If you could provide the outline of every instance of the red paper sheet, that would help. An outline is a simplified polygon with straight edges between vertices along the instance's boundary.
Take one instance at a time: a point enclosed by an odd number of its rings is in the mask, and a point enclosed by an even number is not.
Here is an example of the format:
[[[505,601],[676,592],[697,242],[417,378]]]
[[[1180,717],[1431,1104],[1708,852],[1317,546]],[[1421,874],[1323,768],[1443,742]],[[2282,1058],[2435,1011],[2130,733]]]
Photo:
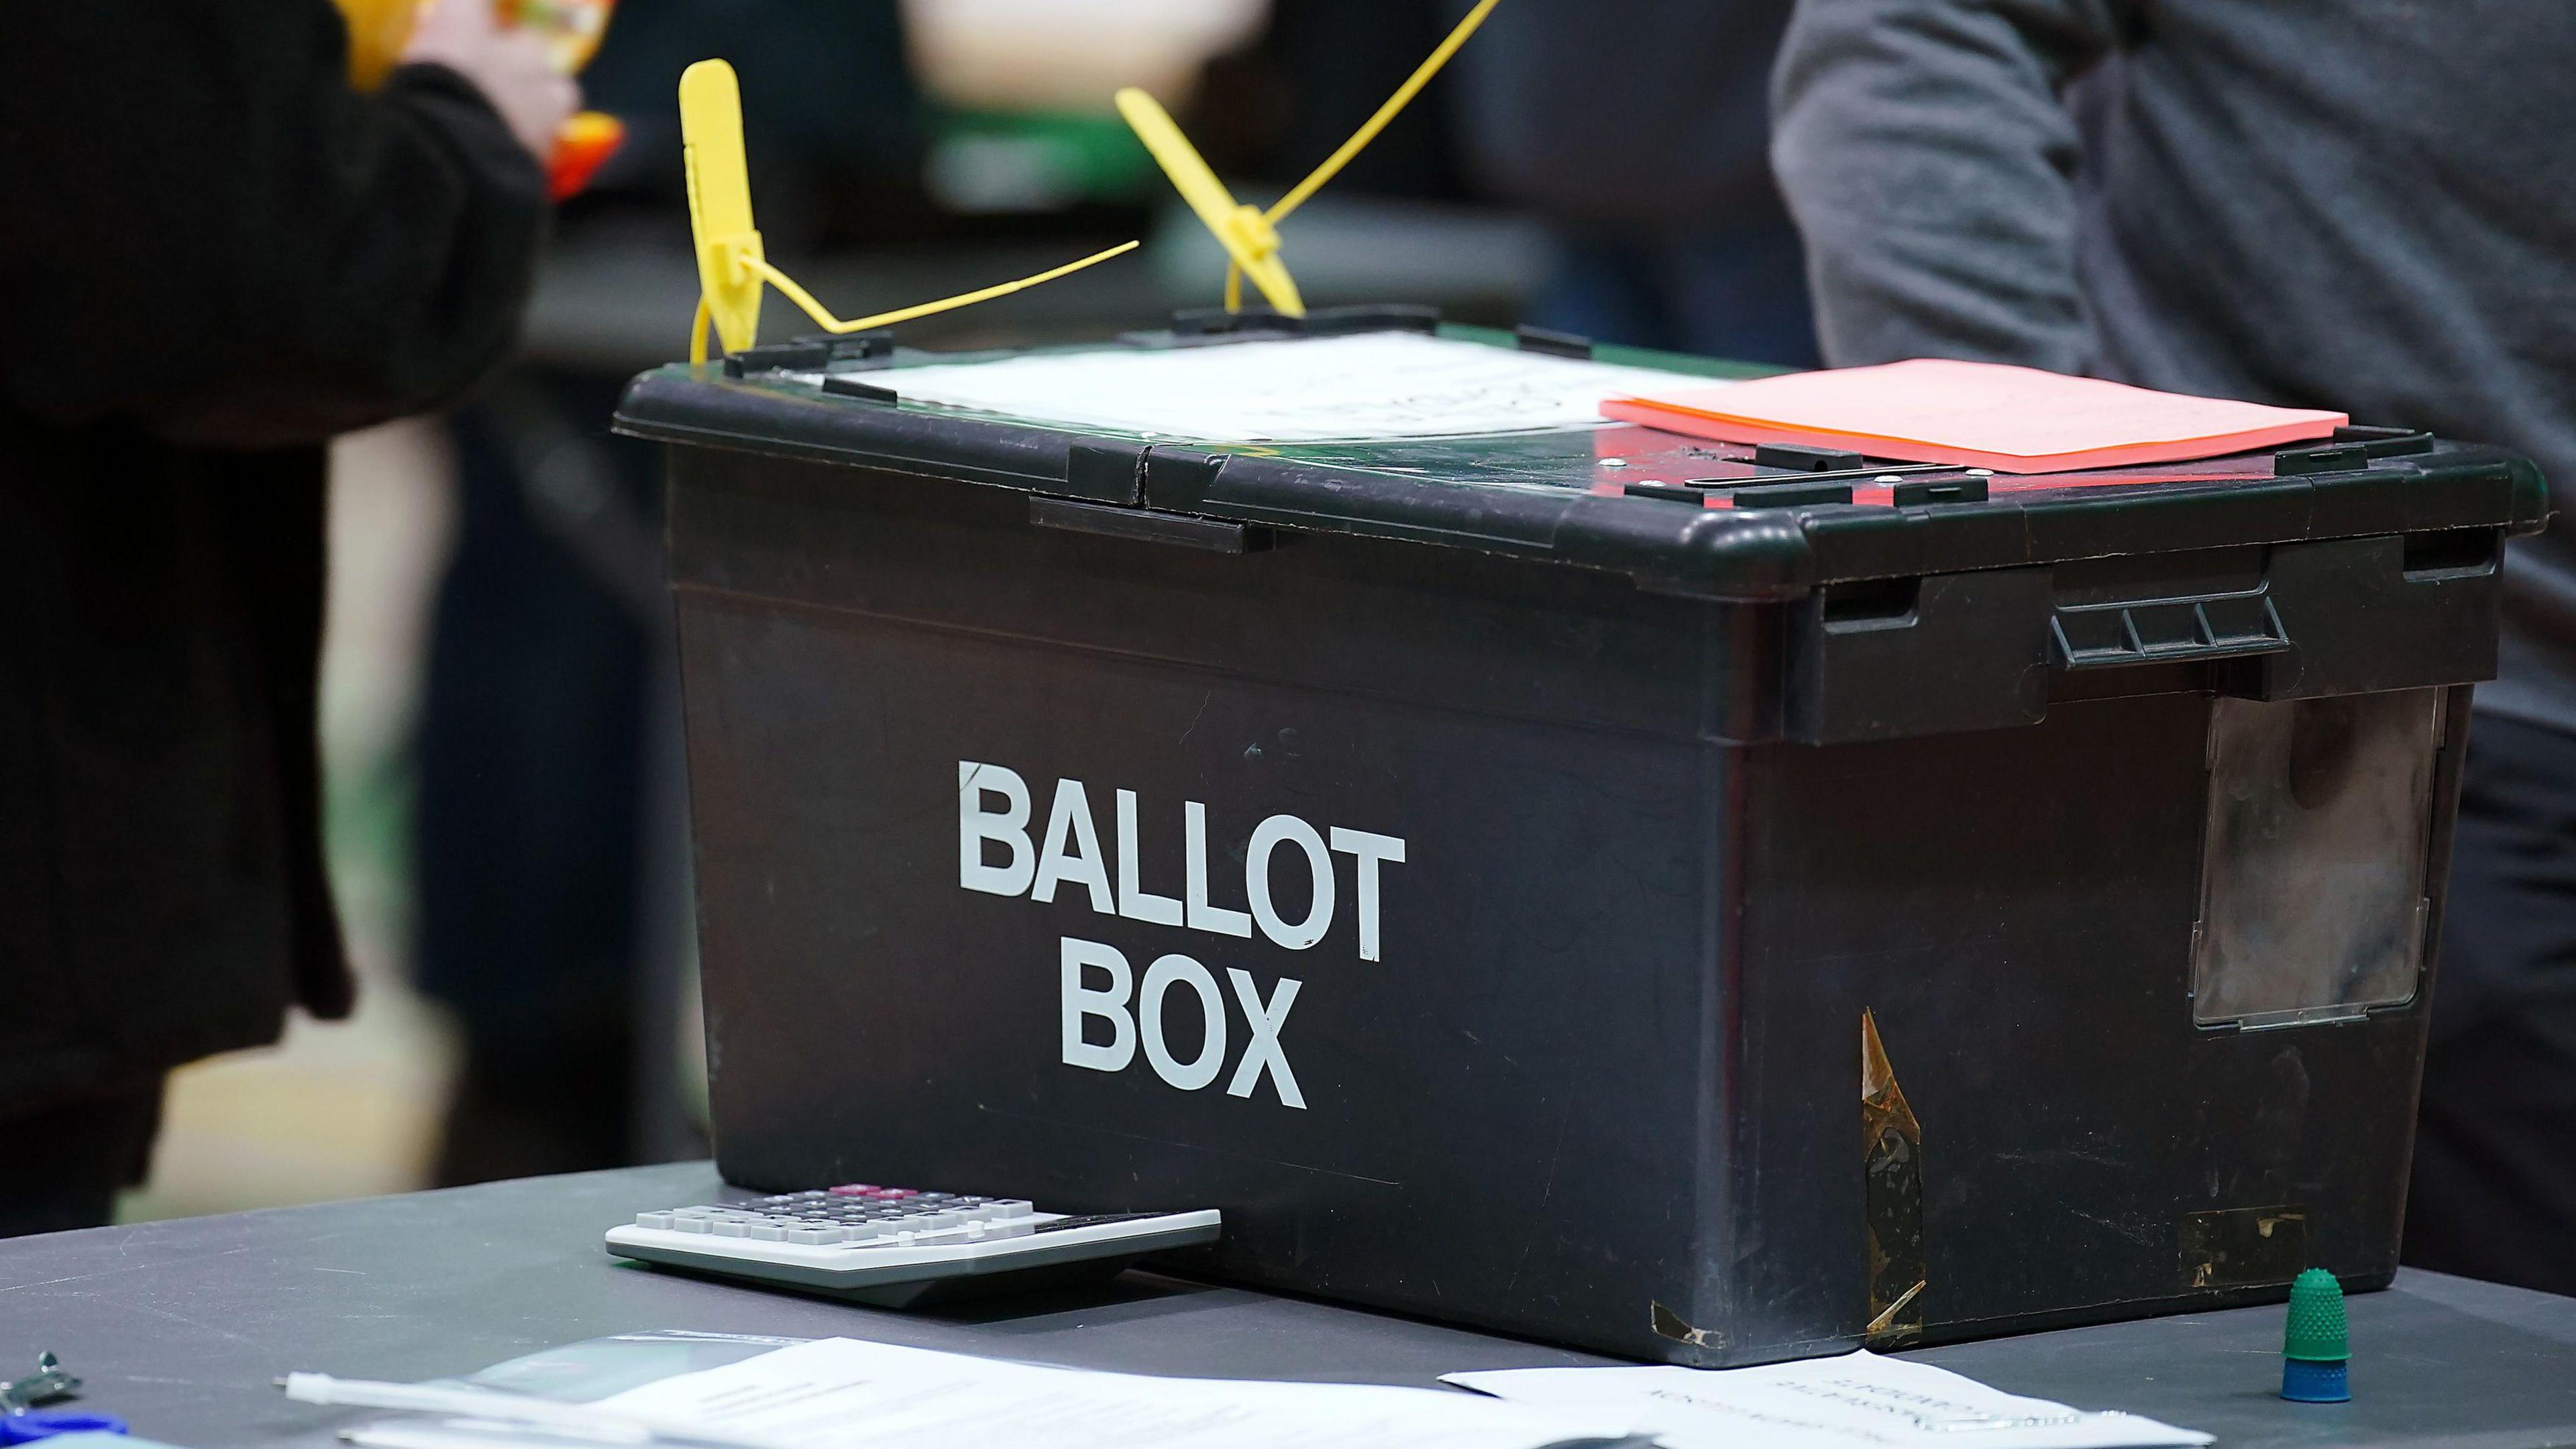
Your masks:
[[[1686,387],[1604,402],[1604,416],[1691,435],[1741,443],[1782,443],[1858,452],[1871,457],[2028,473],[2182,461],[2327,437],[2350,420],[2342,413],[2194,397],[2012,366],[1920,358],[1876,367],[1821,370],[1727,384]]]

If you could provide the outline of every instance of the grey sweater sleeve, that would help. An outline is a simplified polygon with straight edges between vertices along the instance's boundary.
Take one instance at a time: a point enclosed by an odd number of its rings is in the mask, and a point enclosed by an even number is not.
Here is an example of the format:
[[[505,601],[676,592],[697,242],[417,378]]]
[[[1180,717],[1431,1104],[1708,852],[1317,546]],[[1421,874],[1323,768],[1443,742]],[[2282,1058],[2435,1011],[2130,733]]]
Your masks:
[[[1775,71],[1773,163],[1806,243],[1824,353],[1837,366],[1933,355],[2010,362],[2077,374],[2094,370],[2099,346],[2078,287],[2076,256],[2078,132],[2063,98],[2064,87],[2108,51],[2116,38],[2116,0],[1799,0]]]

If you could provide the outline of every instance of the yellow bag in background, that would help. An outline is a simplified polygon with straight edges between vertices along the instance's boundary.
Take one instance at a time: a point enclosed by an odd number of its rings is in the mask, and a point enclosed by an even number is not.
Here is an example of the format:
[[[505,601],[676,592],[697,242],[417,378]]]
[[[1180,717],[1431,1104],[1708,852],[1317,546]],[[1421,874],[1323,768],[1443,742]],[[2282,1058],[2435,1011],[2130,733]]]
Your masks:
[[[502,25],[538,31],[546,41],[556,68],[566,75],[577,74],[591,59],[605,33],[614,0],[493,0],[496,16]],[[349,29],[351,80],[361,91],[376,89],[398,59],[410,37],[422,0],[336,0]]]
[[[371,91],[380,86],[410,38],[418,0],[337,0],[349,30],[351,81],[360,91]]]
[[[615,0],[491,0],[500,25],[538,32],[558,72],[573,76],[588,64],[604,37]],[[399,59],[411,36],[423,0],[337,0],[350,35],[350,69],[352,84],[362,92],[376,90]],[[547,157],[549,195],[558,202],[578,193],[623,140],[624,124],[606,113],[584,111],[570,118],[557,138],[553,156]],[[445,0],[449,3],[484,3],[480,0]]]

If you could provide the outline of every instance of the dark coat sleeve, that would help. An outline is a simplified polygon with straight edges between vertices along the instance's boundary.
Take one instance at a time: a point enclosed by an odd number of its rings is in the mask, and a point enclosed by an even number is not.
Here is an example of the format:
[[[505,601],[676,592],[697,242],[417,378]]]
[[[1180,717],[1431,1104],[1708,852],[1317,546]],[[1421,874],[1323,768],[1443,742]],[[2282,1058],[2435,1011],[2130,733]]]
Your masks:
[[[2078,129],[2063,98],[2068,84],[2112,49],[2124,0],[1800,0],[1773,75],[1773,165],[1807,246],[1821,341],[1829,362],[1851,366],[1925,355],[2009,362],[2073,373],[2093,371],[2100,347],[2076,275]]]
[[[61,425],[125,419],[175,443],[247,448],[309,441],[450,401],[508,349],[525,299],[546,214],[542,172],[469,82],[439,67],[403,67],[374,95],[358,95],[345,80],[345,31],[329,0],[82,0],[13,6],[0,38],[0,383],[17,406]]]

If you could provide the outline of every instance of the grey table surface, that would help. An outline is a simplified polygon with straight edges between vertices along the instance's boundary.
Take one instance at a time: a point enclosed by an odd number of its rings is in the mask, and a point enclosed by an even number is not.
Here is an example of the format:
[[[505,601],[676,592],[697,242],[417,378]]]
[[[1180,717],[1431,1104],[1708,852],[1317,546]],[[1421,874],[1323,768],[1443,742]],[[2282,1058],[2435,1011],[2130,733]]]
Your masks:
[[[1581,1353],[1303,1300],[1133,1274],[1097,1290],[908,1315],[757,1291],[615,1263],[601,1251],[600,1232],[638,1210],[712,1199],[721,1189],[709,1165],[684,1164],[0,1241],[0,1371],[51,1349],[88,1382],[82,1406],[128,1418],[137,1433],[191,1447],[329,1443],[332,1428],[360,1415],[287,1403],[270,1382],[291,1368],[396,1380],[459,1374],[540,1348],[616,1332],[668,1328],[815,1337],[839,1335],[1075,1366],[1190,1375],[1429,1384],[1444,1371],[1604,1362]],[[2166,1318],[1927,1349],[1914,1355],[2009,1390],[2096,1408],[2122,1408],[2213,1432],[2228,1446],[2400,1445],[2468,1449],[2576,1445],[2576,1300],[2410,1272],[2390,1290],[2351,1300],[2355,1401],[2342,1406],[2295,1406],[2275,1398],[2282,1311],[2275,1307]]]

